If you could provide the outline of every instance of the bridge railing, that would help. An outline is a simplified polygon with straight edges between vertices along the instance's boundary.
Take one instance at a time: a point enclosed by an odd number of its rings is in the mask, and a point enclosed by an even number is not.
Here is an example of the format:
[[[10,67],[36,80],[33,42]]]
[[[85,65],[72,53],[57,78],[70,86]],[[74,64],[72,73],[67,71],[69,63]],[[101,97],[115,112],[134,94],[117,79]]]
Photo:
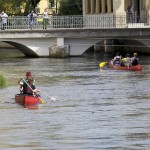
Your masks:
[[[47,29],[60,28],[106,28],[130,28],[134,27],[138,28],[145,27],[149,27],[149,19],[146,15],[140,16],[140,20],[137,16],[119,15],[115,16],[112,14],[108,15],[89,15],[81,16],[83,15],[69,16],[49,16],[49,17],[46,23],[46,27]],[[9,18],[8,16],[7,22],[6,29],[30,29],[30,25],[31,21],[29,17],[25,16],[10,16]],[[39,17],[33,19],[32,23],[33,25],[33,29],[43,29],[43,24],[44,22],[42,17],[41,16],[37,16]],[[0,22],[1,27],[2,26],[2,22]]]

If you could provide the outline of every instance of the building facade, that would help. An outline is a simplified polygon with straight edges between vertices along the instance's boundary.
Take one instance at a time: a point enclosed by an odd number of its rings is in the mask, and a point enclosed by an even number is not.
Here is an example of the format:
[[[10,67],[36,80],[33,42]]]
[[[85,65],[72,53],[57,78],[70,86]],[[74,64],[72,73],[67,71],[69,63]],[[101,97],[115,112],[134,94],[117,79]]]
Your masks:
[[[99,16],[112,18],[118,16],[124,17],[123,23],[124,25],[125,28],[126,26],[126,24],[132,23],[143,23],[147,25],[150,25],[149,17],[150,15],[150,0],[82,0],[83,6],[83,15],[90,16]],[[113,24],[118,24],[118,22],[113,22]]]
[[[82,1],[83,3],[83,15],[94,14],[103,14],[107,13],[109,14],[113,12],[113,0],[84,0]]]
[[[41,14],[43,13],[45,9],[47,9],[49,13],[50,14],[57,13],[58,9],[56,8],[58,8],[59,0],[41,0],[37,6],[37,7],[39,11],[38,13]]]
[[[146,13],[150,10],[150,0],[82,0],[83,2],[83,15],[94,14],[108,14],[112,13],[115,14],[124,14],[126,13],[128,8],[131,7],[132,7],[133,11],[138,15],[142,15]]]

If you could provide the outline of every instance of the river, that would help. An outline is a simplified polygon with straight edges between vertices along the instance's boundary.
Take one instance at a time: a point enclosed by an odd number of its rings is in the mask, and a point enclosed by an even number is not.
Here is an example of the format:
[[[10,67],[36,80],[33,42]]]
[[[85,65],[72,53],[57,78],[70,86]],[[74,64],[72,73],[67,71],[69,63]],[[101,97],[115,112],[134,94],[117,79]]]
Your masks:
[[[111,70],[107,65],[100,71],[98,64],[103,61],[108,61],[110,56],[102,54],[94,54],[83,57],[75,57],[63,59],[41,58],[0,58],[0,71],[6,78],[8,83],[8,87],[0,90],[0,114],[1,118],[0,129],[0,149],[7,150],[114,150],[148,150],[150,147],[150,94],[149,90],[150,76],[150,56],[140,56],[140,62],[143,66],[142,72],[122,71]],[[14,97],[16,93],[19,93],[19,86],[16,84],[20,77],[25,77],[26,71],[31,70],[35,79],[36,87],[41,90],[41,97],[46,103],[40,105],[38,109],[32,110],[23,107],[15,103]],[[56,98],[55,102],[50,97]]]

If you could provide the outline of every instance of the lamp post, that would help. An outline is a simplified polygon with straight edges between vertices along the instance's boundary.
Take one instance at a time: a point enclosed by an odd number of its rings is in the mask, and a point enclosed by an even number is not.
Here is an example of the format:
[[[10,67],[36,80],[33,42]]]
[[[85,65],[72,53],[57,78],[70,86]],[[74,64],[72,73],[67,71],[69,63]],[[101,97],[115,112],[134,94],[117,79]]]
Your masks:
[[[55,6],[56,8],[55,9],[57,15],[57,0],[55,0]]]

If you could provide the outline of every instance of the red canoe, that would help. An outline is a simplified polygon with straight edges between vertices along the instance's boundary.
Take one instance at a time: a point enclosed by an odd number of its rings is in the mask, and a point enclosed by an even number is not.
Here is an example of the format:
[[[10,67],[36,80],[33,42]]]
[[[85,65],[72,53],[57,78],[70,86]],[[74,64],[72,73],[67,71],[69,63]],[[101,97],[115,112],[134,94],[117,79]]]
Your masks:
[[[35,97],[31,95],[27,95],[17,94],[15,96],[15,102],[21,105],[26,106],[37,105],[41,103],[41,101],[39,97]]]
[[[121,66],[113,65],[113,63],[114,62],[110,61],[109,66],[114,69],[117,70],[124,70],[137,71],[141,71],[142,70],[142,66],[140,64],[135,66],[128,66],[130,67],[126,66]]]

